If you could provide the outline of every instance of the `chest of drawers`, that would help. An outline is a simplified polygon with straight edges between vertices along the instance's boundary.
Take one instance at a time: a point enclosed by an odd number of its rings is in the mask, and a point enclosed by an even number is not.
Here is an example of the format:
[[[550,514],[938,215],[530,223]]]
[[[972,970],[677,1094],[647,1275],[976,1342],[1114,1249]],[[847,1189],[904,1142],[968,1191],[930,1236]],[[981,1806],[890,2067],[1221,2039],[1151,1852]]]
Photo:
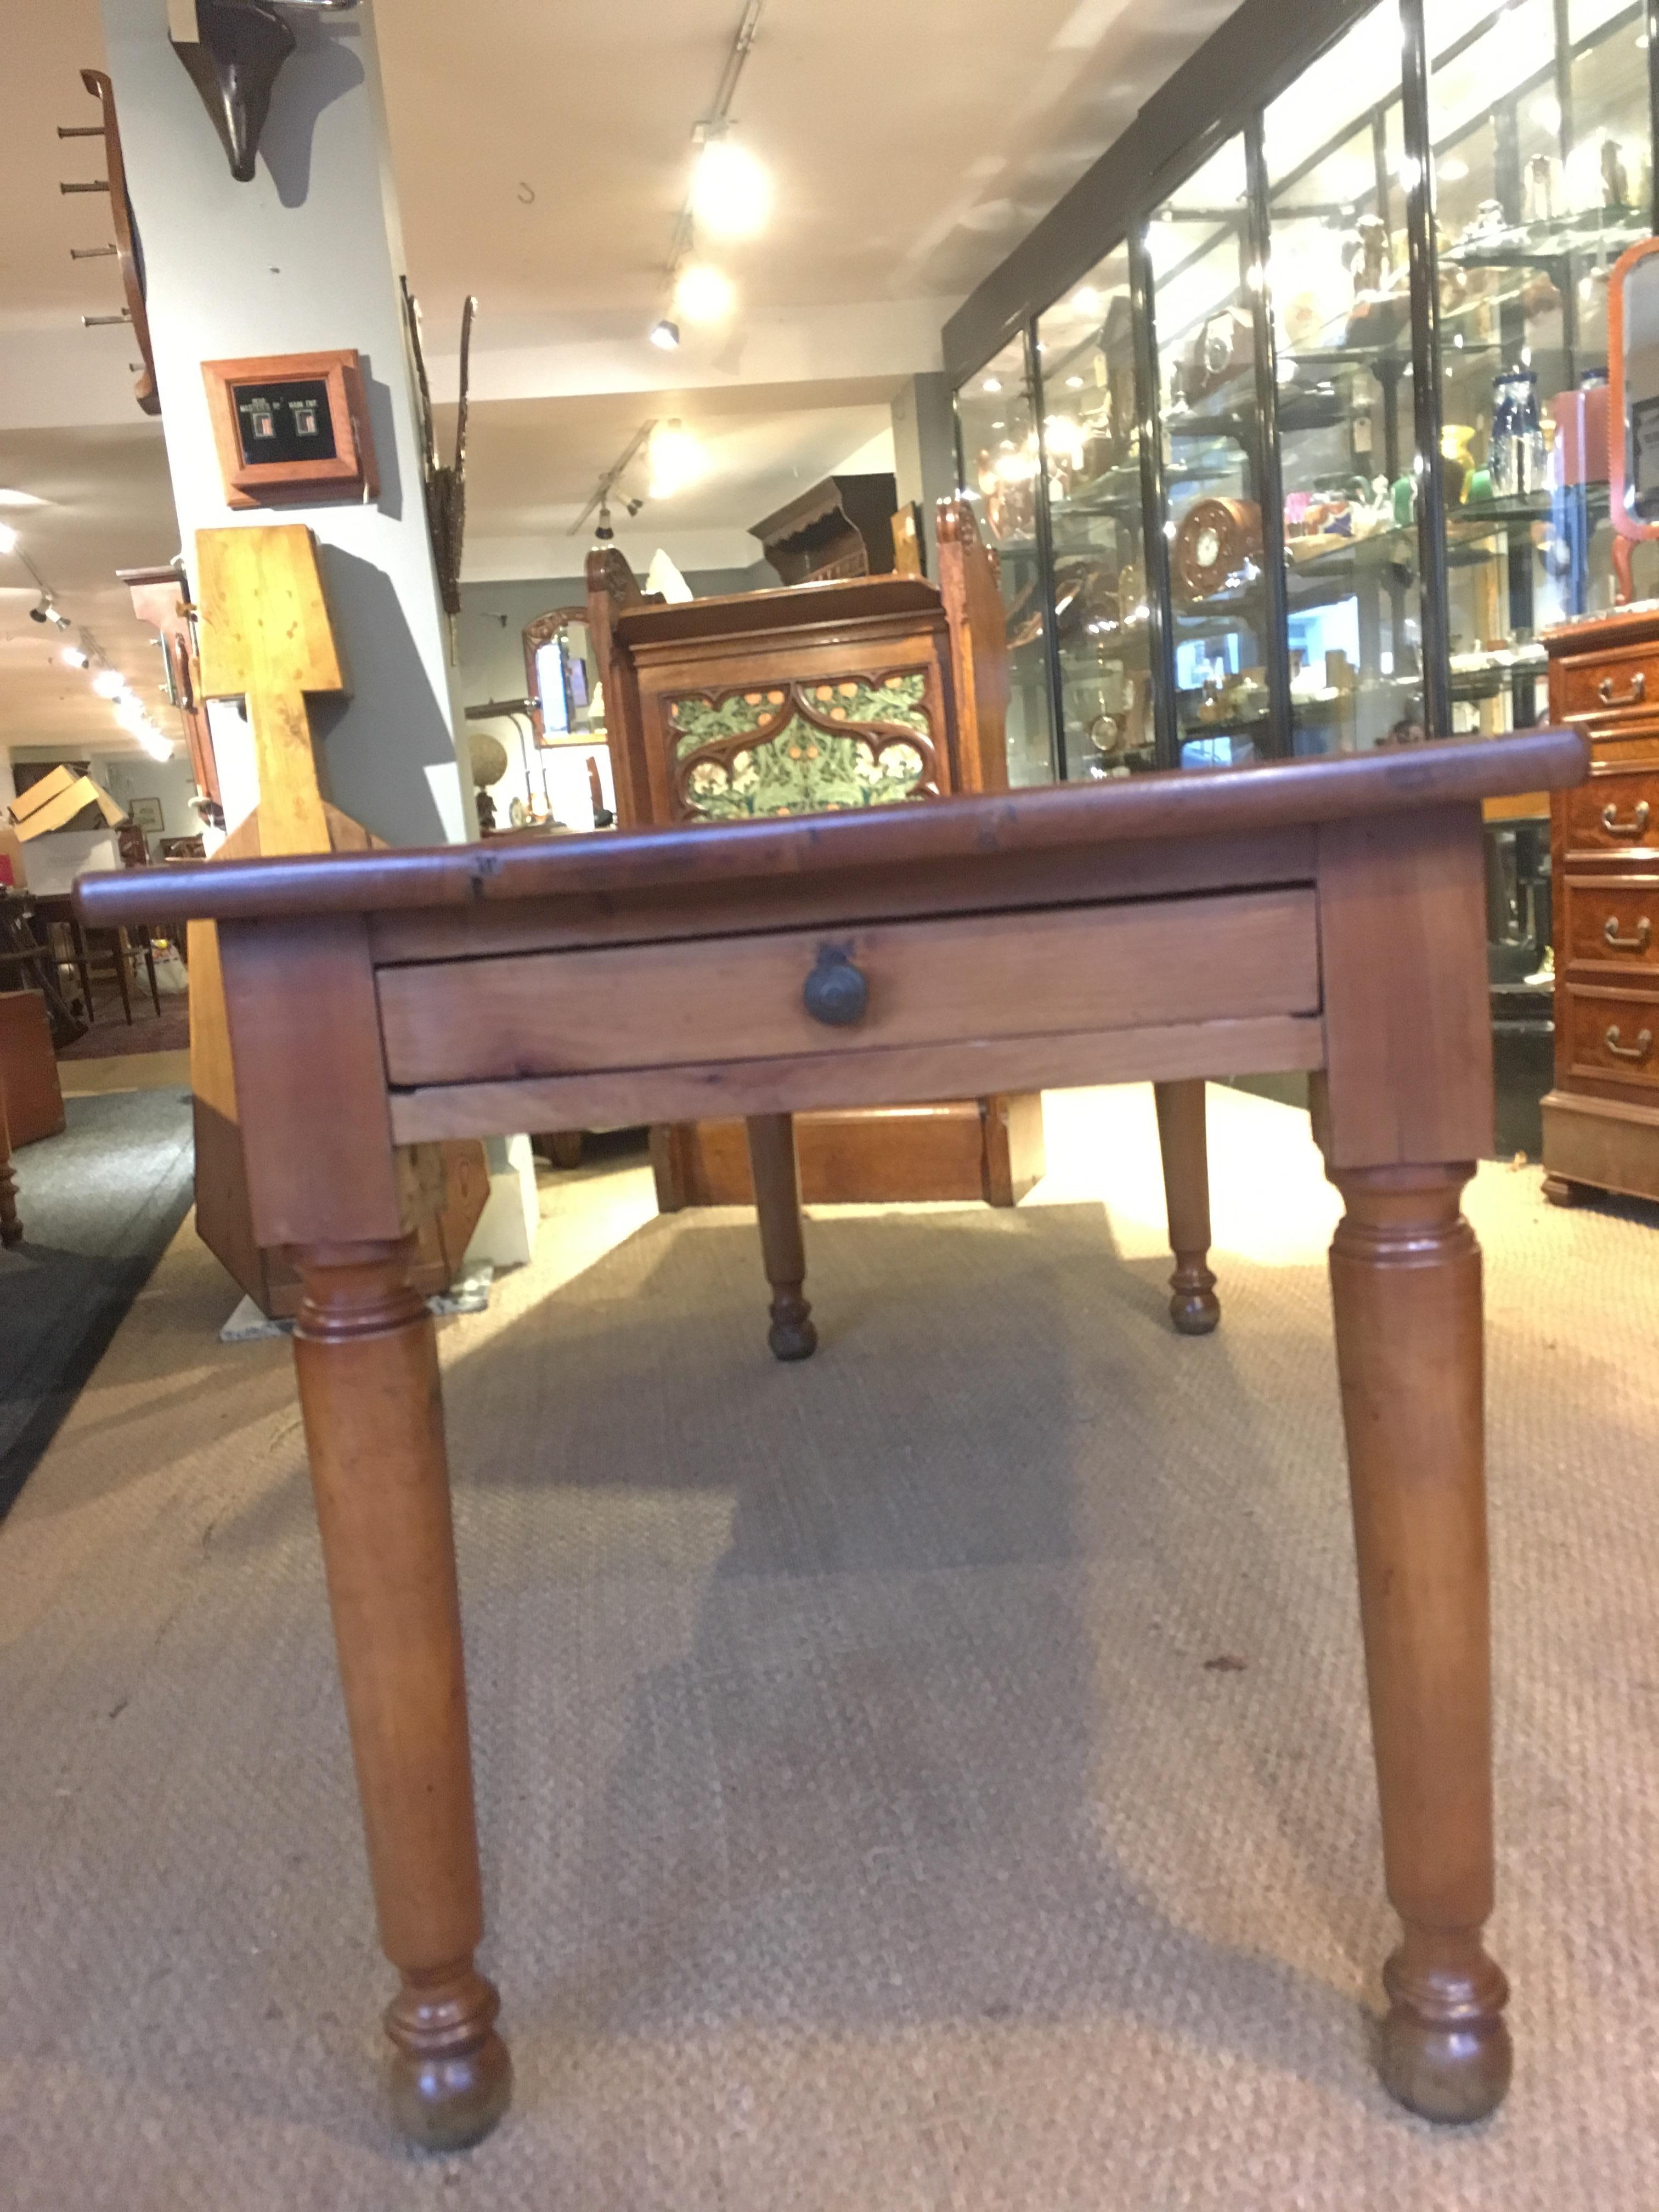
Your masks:
[[[1546,1194],[1558,1203],[1572,1203],[1587,1189],[1605,1188],[1659,1199],[1659,603],[1650,602],[1565,624],[1548,635],[1551,721],[1578,727],[1590,738],[1592,758],[1588,781],[1552,795],[1556,1079],[1542,1109]]]

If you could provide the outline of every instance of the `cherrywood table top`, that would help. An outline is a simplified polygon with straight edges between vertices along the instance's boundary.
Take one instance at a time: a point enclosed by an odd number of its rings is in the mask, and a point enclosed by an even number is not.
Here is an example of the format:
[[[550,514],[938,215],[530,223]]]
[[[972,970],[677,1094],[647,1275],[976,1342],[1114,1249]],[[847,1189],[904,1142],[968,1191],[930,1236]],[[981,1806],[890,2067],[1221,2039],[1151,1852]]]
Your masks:
[[[1237,836],[1360,817],[1430,809],[1577,783],[1588,769],[1589,743],[1578,732],[1561,729],[1241,769],[1158,772],[1103,783],[1077,783],[829,814],[665,828],[571,838],[161,866],[81,876],[73,894],[82,919],[100,925],[185,919],[230,920],[489,905],[517,900],[660,892],[811,878],[822,896],[837,873],[979,863],[1000,856],[1156,841]]]

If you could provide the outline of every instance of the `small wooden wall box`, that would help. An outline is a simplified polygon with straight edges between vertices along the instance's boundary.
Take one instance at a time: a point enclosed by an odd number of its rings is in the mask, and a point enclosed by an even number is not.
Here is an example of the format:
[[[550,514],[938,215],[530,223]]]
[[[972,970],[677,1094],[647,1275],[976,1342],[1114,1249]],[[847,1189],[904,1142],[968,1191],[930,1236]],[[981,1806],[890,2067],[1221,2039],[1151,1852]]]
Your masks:
[[[374,500],[379,488],[360,357],[354,349],[337,352],[205,362],[203,371],[228,505],[233,509]]]

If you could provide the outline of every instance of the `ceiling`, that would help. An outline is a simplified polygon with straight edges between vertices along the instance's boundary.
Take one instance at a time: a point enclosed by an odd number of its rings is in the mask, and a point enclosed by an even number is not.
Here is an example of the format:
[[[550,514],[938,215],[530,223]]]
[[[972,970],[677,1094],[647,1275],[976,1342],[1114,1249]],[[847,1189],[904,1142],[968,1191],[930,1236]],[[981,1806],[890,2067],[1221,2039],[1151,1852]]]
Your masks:
[[[712,99],[742,10],[741,0],[603,6],[580,0],[383,0],[375,15],[408,267],[424,309],[435,391],[454,395],[453,338],[464,295],[477,294],[466,575],[477,579],[571,573],[584,540],[567,534],[599,475],[646,419],[677,416],[698,429],[711,463],[705,480],[618,538],[638,566],[659,540],[686,567],[729,566],[752,556],[747,526],[880,435],[902,380],[939,365],[939,330],[958,301],[1037,220],[1234,4],[1234,0],[768,0],[732,109],[736,129],[772,172],[776,209],[763,237],[720,255],[740,295],[733,323],[662,355],[644,337],[664,303],[665,264],[693,160],[692,125]],[[101,173],[97,149],[55,136],[95,112],[78,74],[103,58],[98,0],[54,0],[10,46],[0,109],[0,482],[52,502],[19,516],[36,565],[117,665],[153,688],[154,657],[112,571],[169,557],[176,542],[161,436],[131,402],[129,333],[80,323],[118,304],[114,264],[68,256],[109,234],[100,200],[58,194],[58,179]],[[27,616],[21,571],[0,568],[0,741],[128,744]]]
[[[0,430],[0,489],[26,493],[46,503],[21,509],[0,502],[0,519],[15,528],[30,560],[74,623],[64,633],[29,618],[39,595],[17,558],[0,554],[0,743],[15,747],[49,745],[114,757],[140,750],[82,672],[63,664],[62,647],[80,642],[125,675],[167,732],[179,735],[179,720],[158,694],[161,664],[151,632],[135,620],[128,588],[117,580],[115,568],[165,565],[179,550],[161,423],[136,416],[133,424],[121,428],[101,425],[75,430]]]

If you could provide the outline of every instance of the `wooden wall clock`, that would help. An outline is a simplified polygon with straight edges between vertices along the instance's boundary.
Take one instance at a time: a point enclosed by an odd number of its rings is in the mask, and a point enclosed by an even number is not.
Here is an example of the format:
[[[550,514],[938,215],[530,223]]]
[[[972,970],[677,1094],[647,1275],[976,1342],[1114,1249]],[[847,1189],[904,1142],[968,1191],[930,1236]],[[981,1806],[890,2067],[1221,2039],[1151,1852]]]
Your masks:
[[[228,506],[238,509],[375,499],[379,489],[360,358],[356,350],[204,362],[203,369]]]

